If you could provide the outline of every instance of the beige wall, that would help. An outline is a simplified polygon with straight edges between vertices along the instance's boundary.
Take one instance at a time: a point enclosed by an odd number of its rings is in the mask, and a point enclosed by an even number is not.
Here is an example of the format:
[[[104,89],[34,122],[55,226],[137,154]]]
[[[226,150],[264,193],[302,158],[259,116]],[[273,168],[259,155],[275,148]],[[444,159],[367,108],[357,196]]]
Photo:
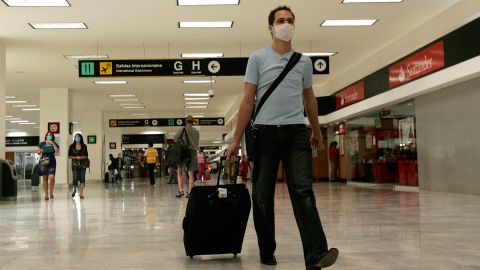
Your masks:
[[[0,110],[0,134],[3,134],[0,137],[0,159],[3,159],[5,156],[5,120],[4,122],[6,109],[5,103],[6,87],[6,49],[2,44],[0,39],[0,105],[1,103]]]
[[[480,173],[478,169],[480,161],[480,123],[478,117],[480,113],[480,77],[466,82],[458,84],[436,92],[419,97],[416,100],[417,131],[419,175],[419,186],[422,190],[475,194],[480,195]]]

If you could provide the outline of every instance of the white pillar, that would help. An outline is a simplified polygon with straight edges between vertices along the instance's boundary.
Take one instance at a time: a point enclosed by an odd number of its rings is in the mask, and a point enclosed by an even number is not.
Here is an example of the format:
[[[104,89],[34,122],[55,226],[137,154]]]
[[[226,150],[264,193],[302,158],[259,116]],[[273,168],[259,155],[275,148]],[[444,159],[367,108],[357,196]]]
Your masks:
[[[5,103],[6,85],[6,50],[4,46],[0,42],[0,159],[5,159],[5,134],[6,136],[5,127],[5,119],[6,107]]]
[[[69,127],[71,107],[71,100],[69,90],[68,88],[41,88],[40,93],[40,141],[44,141],[44,137],[47,132],[49,122],[60,122],[60,133],[55,135],[56,141],[60,147],[60,154],[56,156],[57,165],[56,170],[56,186],[65,187],[71,182],[70,176],[71,174],[68,159],[68,148],[72,141],[72,135],[69,134]]]
[[[84,111],[81,116],[81,119],[79,125],[81,131],[84,138],[85,143],[87,144],[90,162],[90,172],[87,168],[86,180],[99,180],[103,179],[102,172],[102,166],[104,163],[102,151],[103,131],[103,116],[101,111]],[[96,144],[88,144],[88,136],[92,135],[96,136]]]

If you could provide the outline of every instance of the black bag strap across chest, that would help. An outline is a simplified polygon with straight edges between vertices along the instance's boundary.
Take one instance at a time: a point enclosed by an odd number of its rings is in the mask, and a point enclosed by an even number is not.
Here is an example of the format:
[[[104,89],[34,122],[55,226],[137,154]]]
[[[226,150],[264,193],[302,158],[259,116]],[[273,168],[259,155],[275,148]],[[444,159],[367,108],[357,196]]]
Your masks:
[[[294,52],[290,58],[287,64],[280,74],[270,86],[259,102],[253,113],[252,122],[254,122],[256,117],[258,114],[263,105],[269,97],[278,86],[283,80],[291,69],[297,64],[300,59],[302,55],[302,54],[298,52]]]

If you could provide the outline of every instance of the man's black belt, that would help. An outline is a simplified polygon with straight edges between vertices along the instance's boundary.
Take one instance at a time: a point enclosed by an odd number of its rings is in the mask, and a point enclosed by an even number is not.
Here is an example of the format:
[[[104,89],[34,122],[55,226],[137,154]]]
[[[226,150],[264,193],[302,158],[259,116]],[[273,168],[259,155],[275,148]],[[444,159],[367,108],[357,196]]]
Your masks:
[[[301,127],[306,127],[306,125],[304,124],[294,124],[278,125],[269,125],[255,124],[256,127],[258,127],[272,128],[273,127],[284,128]]]

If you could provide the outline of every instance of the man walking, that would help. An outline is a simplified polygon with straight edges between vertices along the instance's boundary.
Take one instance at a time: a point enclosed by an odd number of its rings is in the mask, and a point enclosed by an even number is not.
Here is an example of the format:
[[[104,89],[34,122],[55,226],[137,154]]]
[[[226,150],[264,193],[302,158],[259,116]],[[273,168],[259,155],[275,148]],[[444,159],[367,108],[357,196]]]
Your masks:
[[[276,88],[256,116],[255,123],[258,129],[255,145],[256,152],[254,158],[252,195],[254,223],[257,234],[261,263],[272,266],[277,264],[274,254],[276,248],[274,216],[274,192],[279,161],[282,160],[285,167],[289,192],[295,216],[302,240],[306,269],[319,269],[333,265],[339,255],[336,248],[328,249],[327,241],[320,221],[312,188],[312,148],[323,142],[318,121],[318,109],[312,86],[312,61],[303,55]],[[250,56],[247,66],[243,99],[239,110],[236,128],[232,141],[227,152],[227,160],[237,154],[240,141],[252,114],[253,108],[257,106],[262,97],[285,67],[294,53],[291,42],[295,28],[295,16],[288,6],[280,6],[270,12],[268,18],[269,24],[268,28],[272,37],[272,45],[256,52]],[[312,134],[309,141],[303,113],[305,108],[312,130]]]
[[[154,176],[155,167],[158,162],[158,151],[153,147],[153,143],[149,143],[148,145],[148,149],[146,150],[144,155],[146,164],[147,164],[148,168],[149,177],[150,181],[150,185],[155,188],[155,174]]]

